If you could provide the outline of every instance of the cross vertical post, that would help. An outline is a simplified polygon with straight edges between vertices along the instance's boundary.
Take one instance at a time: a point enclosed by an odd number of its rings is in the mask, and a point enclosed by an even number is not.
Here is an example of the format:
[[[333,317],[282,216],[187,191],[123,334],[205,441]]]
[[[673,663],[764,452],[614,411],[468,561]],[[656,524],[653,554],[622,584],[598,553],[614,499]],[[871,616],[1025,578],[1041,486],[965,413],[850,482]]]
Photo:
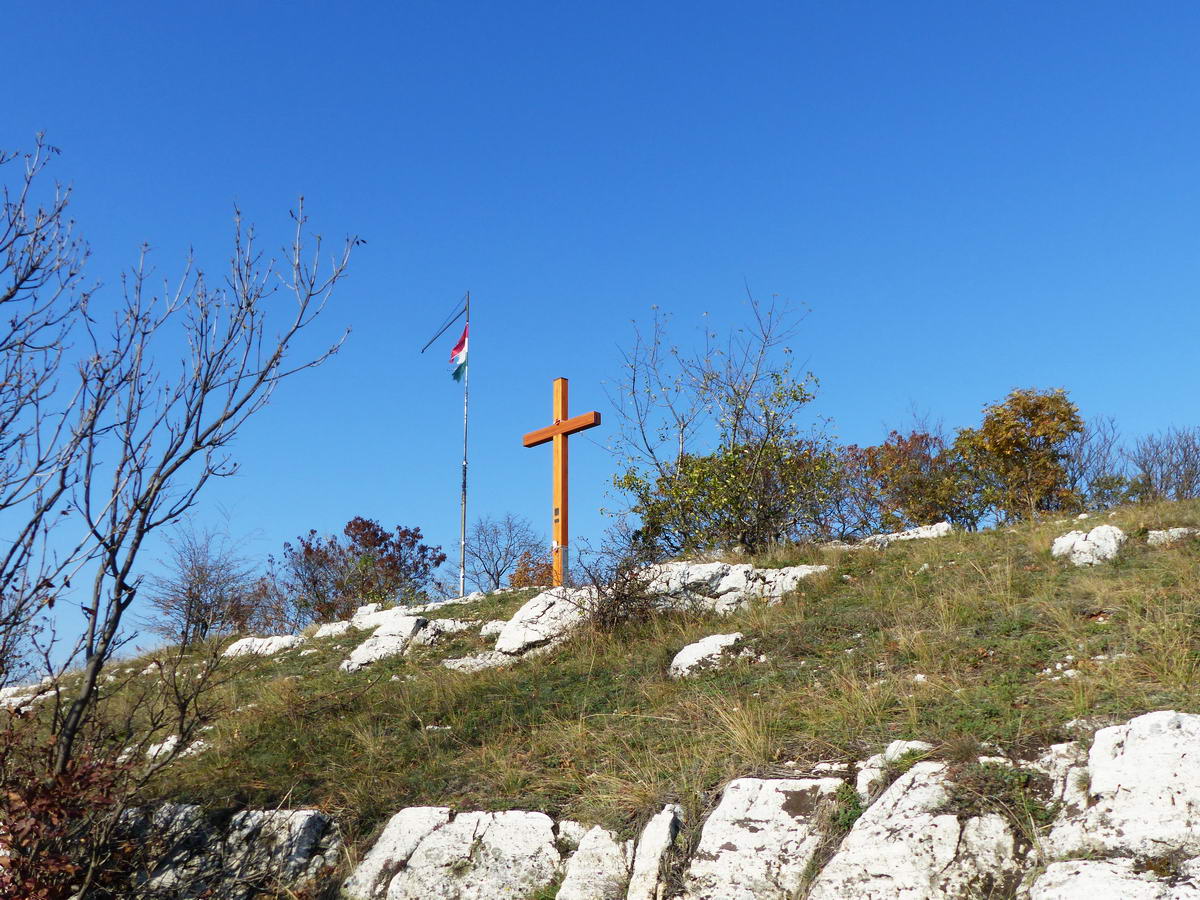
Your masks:
[[[569,556],[568,437],[572,434],[601,424],[600,413],[593,411],[568,419],[568,382],[566,378],[556,378],[553,383],[552,425],[524,435],[524,447],[531,447],[552,441],[553,504],[552,529],[552,579],[554,586],[561,586],[566,580]]]
[[[554,585],[562,585],[565,580],[567,565],[566,553],[568,542],[568,470],[569,464],[567,434],[561,432],[552,438],[553,476],[552,561],[553,579]],[[566,378],[556,378],[553,383],[553,422],[558,423],[567,420],[568,400],[568,383]]]

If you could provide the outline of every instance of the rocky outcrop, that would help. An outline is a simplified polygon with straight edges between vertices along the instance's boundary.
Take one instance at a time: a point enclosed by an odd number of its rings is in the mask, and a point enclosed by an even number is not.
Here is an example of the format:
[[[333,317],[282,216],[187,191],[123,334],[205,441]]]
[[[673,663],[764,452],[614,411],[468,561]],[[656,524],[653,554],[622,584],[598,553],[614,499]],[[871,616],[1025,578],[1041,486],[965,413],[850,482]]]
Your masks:
[[[566,861],[563,880],[555,896],[557,900],[624,900],[629,879],[634,847],[632,841],[621,841],[612,831],[596,826],[587,831],[579,841],[577,848]]]
[[[1181,876],[1158,877],[1148,868],[1131,859],[1118,858],[1102,860],[1072,860],[1051,863],[1033,884],[1018,894],[1019,900],[1148,900],[1200,900],[1200,881],[1193,877]]]
[[[1021,879],[1021,858],[1013,830],[1005,817],[992,813],[961,819],[954,812],[942,812],[951,796],[945,763],[929,761],[915,764],[893,784],[864,812],[811,886],[809,900],[881,900],[897,898],[908,900],[971,900],[978,897],[1005,896]]]
[[[241,900],[281,884],[297,889],[313,885],[337,864],[341,845],[330,819],[316,810],[251,810],[239,812],[226,821],[213,820],[197,806],[171,804],[150,812],[135,811],[125,817],[123,826],[131,838],[143,840],[151,837],[166,844],[168,850],[144,879],[141,889],[147,897],[186,898],[209,896]]]
[[[785,595],[795,590],[803,579],[827,570],[827,566],[795,566],[776,569],[760,569],[747,564],[732,564],[720,562],[694,563],[685,561],[665,563],[650,567],[646,573],[648,578],[647,593],[657,598],[659,605],[664,608],[698,609],[726,615],[745,606],[753,600],[779,601]]]
[[[1166,546],[1183,540],[1190,537],[1200,537],[1200,528],[1192,527],[1174,527],[1163,530],[1150,530],[1147,535],[1147,544],[1152,547]]]
[[[390,616],[382,621],[371,636],[352,651],[350,657],[341,664],[342,671],[353,672],[382,659],[404,653],[416,634],[427,625],[429,621],[421,616]]]
[[[895,740],[882,753],[871,756],[861,763],[856,779],[855,787],[862,801],[869,801],[885,777],[887,770],[909,754],[925,754],[934,749],[933,745],[920,741]]]
[[[669,804],[645,825],[636,844],[626,900],[660,900],[664,862],[674,845],[676,837],[682,824],[683,809],[675,804]]]
[[[391,881],[386,894],[387,900],[430,900],[437,897],[452,900],[471,900],[496,897],[526,897],[552,883],[559,873],[562,860],[555,843],[554,823],[547,815],[534,812],[511,811],[461,813],[429,833],[419,841],[404,865]]]
[[[1142,715],[1125,724],[1101,729],[1095,733],[1085,769],[1076,773],[1078,792],[1053,827],[1045,845],[1052,858],[1080,855],[1159,857],[1170,854],[1200,857],[1200,716],[1162,711]]]
[[[675,656],[669,666],[668,671],[669,676],[677,679],[687,677],[703,671],[717,668],[732,659],[732,650],[744,637],[741,631],[729,634],[719,634],[711,635],[684,647]]]
[[[1113,525],[1100,525],[1088,532],[1072,531],[1057,538],[1052,544],[1051,555],[1055,558],[1067,557],[1075,566],[1086,566],[1097,565],[1115,558],[1126,538],[1125,532]]]
[[[501,630],[495,646],[497,652],[513,656],[562,638],[586,620],[588,606],[595,596],[595,591],[590,588],[571,588],[559,587],[542,592],[523,605]]]
[[[875,535],[865,538],[858,545],[884,549],[893,543],[914,540],[944,537],[952,532],[952,526],[949,521],[934,524],[921,526],[894,533]]]
[[[296,647],[304,642],[304,638],[297,635],[281,635],[269,637],[249,637],[238,640],[231,644],[223,653],[223,657],[235,657],[249,655],[258,655],[263,656],[272,655]]]
[[[381,834],[347,880],[342,885],[344,900],[384,900],[393,877],[405,866],[420,842],[437,829],[448,823],[452,817],[452,811],[446,807],[413,807],[402,810],[391,818]]]
[[[685,900],[789,900],[800,887],[804,873],[822,839],[823,817],[841,783],[839,779],[735,779],[724,789],[720,803],[705,822],[698,845],[684,874]]]

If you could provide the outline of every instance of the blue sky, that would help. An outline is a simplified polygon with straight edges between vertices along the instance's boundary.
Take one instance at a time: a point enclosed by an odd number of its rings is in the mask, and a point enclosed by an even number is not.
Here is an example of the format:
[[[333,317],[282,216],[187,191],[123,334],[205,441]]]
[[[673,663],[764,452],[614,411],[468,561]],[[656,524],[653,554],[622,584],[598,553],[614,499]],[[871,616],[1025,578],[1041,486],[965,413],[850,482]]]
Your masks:
[[[448,548],[456,541],[461,398],[444,362],[454,338],[422,357],[416,351],[464,289],[473,291],[473,514],[519,512],[549,530],[549,450],[521,448],[520,434],[549,422],[551,378],[570,377],[573,410],[607,409],[602,383],[616,376],[620,349],[654,304],[673,314],[683,337],[704,311],[729,324],[743,316],[745,287],[811,308],[794,348],[822,382],[814,414],[832,417],[843,440],[872,443],[916,407],[953,426],[976,423],[980,408],[1018,386],[1066,386],[1087,415],[1115,415],[1129,434],[1196,422],[1200,187],[1200,7],[1182,3],[845,3],[716,4],[436,3],[141,3],[9,5],[4,12],[9,82],[0,123],[0,146],[23,147],[39,129],[64,151],[56,172],[76,188],[75,214],[95,253],[93,274],[110,285],[147,240],[163,273],[176,272],[187,246],[214,272],[225,263],[234,201],[274,244],[286,241],[287,210],[302,193],[316,227],[331,239],[354,233],[366,239],[322,326],[330,339],[346,324],[354,333],[333,362],[288,384],[238,441],[241,475],[206,490],[197,518],[226,525],[258,557],[309,528],[333,532],[355,514],[417,526]],[[611,466],[603,427],[573,442],[573,536],[598,536]]]

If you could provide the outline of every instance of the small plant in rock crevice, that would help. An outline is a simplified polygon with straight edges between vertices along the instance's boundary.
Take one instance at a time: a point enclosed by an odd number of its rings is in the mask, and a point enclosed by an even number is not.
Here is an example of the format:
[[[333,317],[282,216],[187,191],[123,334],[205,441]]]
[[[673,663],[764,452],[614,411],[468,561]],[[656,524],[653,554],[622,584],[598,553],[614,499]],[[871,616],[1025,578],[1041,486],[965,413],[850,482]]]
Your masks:
[[[961,820],[997,811],[1008,819],[1026,846],[1034,845],[1039,833],[1053,821],[1061,805],[1052,799],[1052,785],[1049,777],[1041,773],[1000,763],[970,763],[950,770],[951,794],[940,812],[954,814]]]

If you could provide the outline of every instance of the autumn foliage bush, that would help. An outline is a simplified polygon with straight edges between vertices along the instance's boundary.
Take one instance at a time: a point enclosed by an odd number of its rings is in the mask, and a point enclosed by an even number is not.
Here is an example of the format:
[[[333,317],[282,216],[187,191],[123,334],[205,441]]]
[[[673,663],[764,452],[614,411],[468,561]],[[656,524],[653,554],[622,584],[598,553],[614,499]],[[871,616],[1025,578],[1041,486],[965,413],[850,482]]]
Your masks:
[[[62,774],[53,774],[54,741],[40,734],[31,715],[9,709],[0,737],[0,884],[0,898],[28,898],[32,900],[65,900],[76,896],[86,886],[93,897],[131,896],[128,883],[142,856],[142,847],[121,837],[116,827],[127,795],[124,789],[128,766],[86,746],[74,755]]]

